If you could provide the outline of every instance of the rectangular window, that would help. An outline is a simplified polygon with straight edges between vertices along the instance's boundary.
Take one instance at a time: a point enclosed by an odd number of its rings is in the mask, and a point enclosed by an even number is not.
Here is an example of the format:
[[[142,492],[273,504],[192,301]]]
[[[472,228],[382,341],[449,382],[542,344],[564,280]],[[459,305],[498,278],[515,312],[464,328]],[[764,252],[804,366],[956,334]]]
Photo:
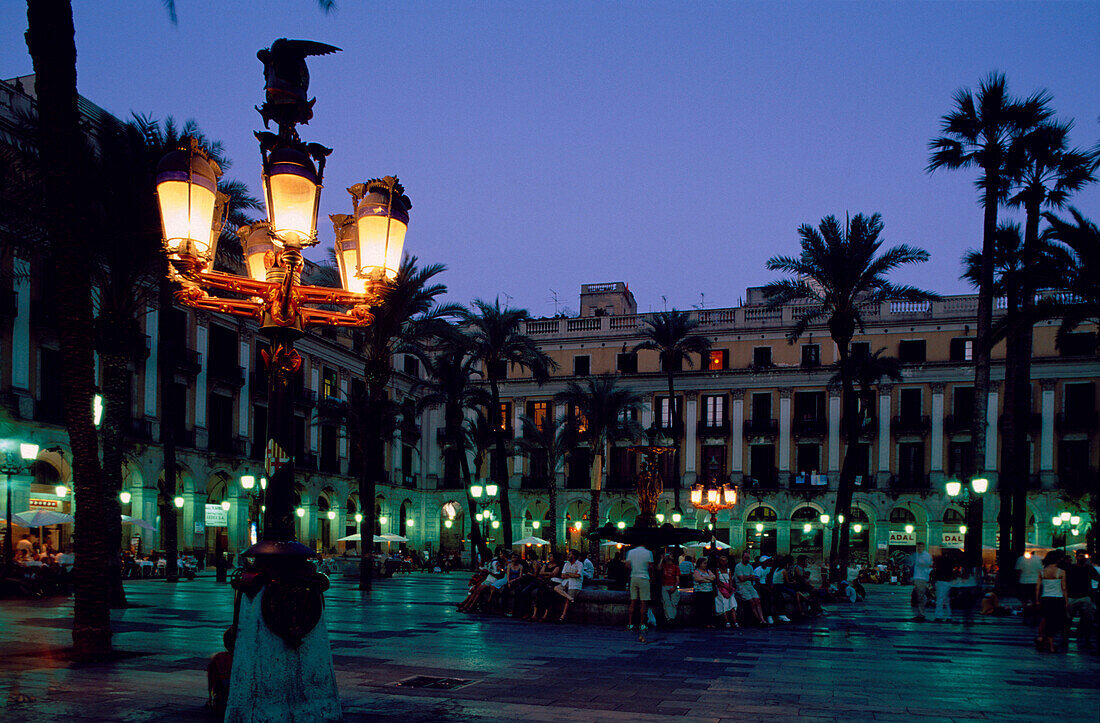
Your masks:
[[[419,359],[413,355],[405,354],[403,360],[403,370],[406,375],[419,378]]]
[[[957,421],[970,422],[973,414],[974,400],[974,391],[973,387],[954,387],[953,394],[953,405],[952,410]]]
[[[923,363],[926,359],[926,341],[922,339],[914,340],[903,340],[899,342],[898,357],[902,363]]]
[[[722,349],[720,350],[712,350],[708,352],[707,357],[706,369],[709,371],[720,371],[728,369],[728,350]]]
[[[771,419],[772,415],[772,393],[754,393],[752,396],[752,421],[766,421]]]
[[[578,355],[573,358],[574,365],[573,374],[582,377],[590,375],[590,355]]]
[[[720,480],[724,479],[727,473],[726,468],[726,449],[725,445],[704,445],[702,448],[702,454],[701,458],[702,464],[703,479],[716,479]]]
[[[508,430],[511,428],[511,412],[512,406],[510,402],[502,402],[500,405],[498,421],[499,429]]]
[[[1097,344],[1097,336],[1095,332],[1079,332],[1066,335],[1065,341],[1058,347],[1062,356],[1091,356],[1096,354]]]
[[[969,478],[974,472],[972,442],[959,442],[951,441],[948,446],[947,472],[950,477],[961,479]]]
[[[337,374],[336,370],[325,367],[322,371],[322,393],[325,398],[338,398],[338,393]]]
[[[907,388],[901,390],[899,396],[899,416],[904,420],[912,420],[919,419],[922,415],[923,411],[922,400],[922,390],[919,388]]]
[[[676,358],[670,361],[671,371],[676,372],[682,371],[682,364],[683,360],[680,358]],[[661,360],[660,362],[661,372],[670,371],[664,367],[666,367],[664,360]]]
[[[668,429],[673,426],[673,414],[670,406],[668,397],[659,397],[657,401],[658,403],[658,426],[662,428]]]
[[[527,402],[527,415],[536,426],[540,428],[544,428],[550,416],[550,403],[546,401]]]
[[[616,359],[616,367],[618,372],[622,374],[632,374],[637,373],[637,353],[618,353]]]
[[[910,488],[924,487],[924,443],[903,443],[898,446],[899,465],[898,470],[899,479],[903,487]]]
[[[1066,383],[1063,388],[1063,393],[1065,416],[1066,421],[1076,425],[1087,422],[1094,416],[1095,408],[1095,383],[1091,382],[1083,383]]]
[[[820,455],[821,447],[817,444],[798,444],[796,451],[796,464],[798,472],[808,474],[815,474],[820,468]]]
[[[816,344],[806,344],[801,346],[801,366],[807,368],[814,368],[820,366],[821,361],[820,354],[820,345]]]
[[[851,342],[849,349],[849,356],[852,358],[866,358],[870,356],[870,343],[861,341],[862,342]]]
[[[759,486],[773,487],[776,482],[775,455],[775,445],[764,445],[756,444],[750,446],[749,463],[749,474]]]
[[[753,347],[753,366],[757,368],[764,368],[772,366],[772,350],[770,346]]]
[[[973,351],[974,339],[962,337],[963,338],[953,338],[950,342],[950,361],[966,362],[973,361]]]
[[[826,400],[824,392],[795,392],[794,397],[793,411],[795,420],[808,422],[815,421],[824,421]]]
[[[725,420],[725,395],[703,396],[704,412],[704,422],[706,427],[717,427],[722,425]]]

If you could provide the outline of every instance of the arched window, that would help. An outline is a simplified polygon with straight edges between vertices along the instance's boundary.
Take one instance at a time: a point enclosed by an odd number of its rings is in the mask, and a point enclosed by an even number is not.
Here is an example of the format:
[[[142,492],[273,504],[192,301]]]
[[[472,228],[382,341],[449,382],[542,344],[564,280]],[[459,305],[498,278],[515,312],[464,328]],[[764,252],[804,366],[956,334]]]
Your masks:
[[[777,514],[772,508],[765,506],[758,506],[751,511],[747,518],[749,522],[775,522],[777,519]]]
[[[891,511],[889,519],[891,523],[902,523],[900,524],[916,523],[916,518],[913,512],[909,509],[905,507],[897,507],[892,510]]]
[[[805,506],[799,508],[793,513],[791,518],[793,522],[803,523],[808,522],[816,522],[820,517],[821,513],[813,507]]]

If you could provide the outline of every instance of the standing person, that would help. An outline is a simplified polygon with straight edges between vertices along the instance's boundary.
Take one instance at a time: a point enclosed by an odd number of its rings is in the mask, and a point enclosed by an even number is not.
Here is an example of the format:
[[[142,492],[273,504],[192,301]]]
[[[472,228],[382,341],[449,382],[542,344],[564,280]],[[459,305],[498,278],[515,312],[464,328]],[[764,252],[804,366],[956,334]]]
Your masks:
[[[713,627],[712,623],[715,613],[714,594],[714,584],[716,577],[708,568],[707,556],[700,555],[693,573],[693,604],[697,624],[703,627]]]
[[[955,569],[955,563],[952,556],[945,550],[941,555],[935,558],[931,575],[931,579],[934,584],[935,596],[935,608],[932,619],[934,621],[951,622],[950,592],[956,578]]]
[[[692,586],[693,582],[693,575],[695,567],[694,561],[692,557],[686,553],[681,556],[679,563],[680,580],[679,581],[681,587],[688,588]]]
[[[639,630],[645,633],[647,618],[647,605],[651,597],[651,588],[650,583],[651,573],[654,566],[654,558],[652,552],[640,543],[632,548],[626,557],[626,563],[630,570],[630,580],[629,587],[630,601],[628,611],[628,630],[634,630],[633,619],[635,608],[640,606],[639,621]]]
[[[670,551],[663,556],[660,568],[661,584],[661,596],[665,622],[671,623],[675,620],[680,599],[679,586],[680,567],[677,562],[675,554]]]
[[[933,562],[932,556],[924,549],[924,543],[917,542],[915,551],[911,557],[911,561],[913,589],[913,606],[914,614],[913,621],[924,621],[927,602],[930,575]]]
[[[735,593],[743,601],[749,603],[758,622],[762,625],[770,624],[765,619],[762,610],[760,596],[755,587],[756,576],[750,561],[750,552],[746,548],[742,554],[741,562],[736,565],[733,571],[733,576],[736,583],[735,588]]]
[[[1097,609],[1090,597],[1093,582],[1100,580],[1100,576],[1093,566],[1089,564],[1087,555],[1082,549],[1076,552],[1076,564],[1065,568],[1067,601],[1067,611],[1070,624],[1075,617],[1080,617],[1077,636],[1078,644],[1081,649],[1092,649],[1092,639],[1096,632],[1095,614]]]
[[[1058,565],[1061,559],[1061,553],[1053,550],[1043,558],[1043,568],[1035,588],[1035,601],[1039,604],[1041,617],[1036,644],[1039,649],[1047,648],[1051,652],[1055,652],[1054,636],[1062,634],[1066,615],[1066,574]]]
[[[728,556],[724,554],[719,557],[716,573],[716,580],[715,613],[720,618],[724,618],[726,628],[735,628],[739,627],[737,619],[737,603]]]

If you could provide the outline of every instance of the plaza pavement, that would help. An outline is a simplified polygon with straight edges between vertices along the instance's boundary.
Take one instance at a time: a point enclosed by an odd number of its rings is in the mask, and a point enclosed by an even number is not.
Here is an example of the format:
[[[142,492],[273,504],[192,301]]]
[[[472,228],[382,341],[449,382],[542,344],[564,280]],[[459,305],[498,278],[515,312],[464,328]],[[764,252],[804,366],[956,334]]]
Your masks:
[[[833,605],[831,614],[808,623],[735,631],[661,631],[642,644],[626,630],[562,624],[534,624],[497,617],[468,616],[455,612],[453,603],[465,593],[466,573],[411,575],[380,582],[366,603],[350,581],[337,577],[327,597],[327,614],[338,681],[346,720],[433,721],[537,720],[542,721],[639,720],[675,717],[685,720],[885,720],[944,719],[1097,721],[1100,717],[1100,656],[1071,650],[1064,654],[1039,654],[1030,643],[1034,631],[1013,618],[978,620],[970,630],[959,625],[909,622],[908,588],[873,585],[865,605]],[[0,721],[212,720],[205,710],[205,667],[232,615],[231,588],[202,577],[172,585],[154,579],[127,583],[128,600],[141,606],[114,613],[115,645],[123,654],[112,664],[75,665],[65,660],[72,600],[0,600],[0,687]],[[452,689],[406,687],[398,684],[420,675],[470,681]]]

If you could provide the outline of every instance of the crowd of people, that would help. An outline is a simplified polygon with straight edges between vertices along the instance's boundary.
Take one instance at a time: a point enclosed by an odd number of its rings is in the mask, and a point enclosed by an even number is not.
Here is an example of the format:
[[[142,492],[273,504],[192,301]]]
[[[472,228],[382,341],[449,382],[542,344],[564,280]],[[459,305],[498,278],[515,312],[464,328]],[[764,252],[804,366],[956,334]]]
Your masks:
[[[580,590],[593,587],[629,591],[629,626],[640,630],[655,625],[735,628],[745,625],[773,625],[825,613],[824,603],[837,601],[860,602],[867,593],[858,579],[831,581],[820,567],[811,566],[806,556],[758,556],[754,561],[748,549],[734,562],[725,553],[717,557],[714,570],[706,554],[695,558],[679,548],[666,548],[657,556],[640,544],[625,552],[618,552],[607,565],[607,578],[597,579],[595,564],[584,551],[570,550],[563,559],[552,551],[545,560],[524,560],[519,554],[498,550],[494,559],[471,577],[468,595],[456,608],[463,613],[495,610],[531,621],[565,621]],[[691,611],[680,614],[681,595],[691,591]]]
[[[12,567],[7,570],[4,581],[6,588],[15,593],[36,597],[56,592],[64,592],[70,589],[72,570],[76,558],[68,548],[60,550],[56,549],[47,538],[43,543],[35,535],[23,534],[13,547]]]

